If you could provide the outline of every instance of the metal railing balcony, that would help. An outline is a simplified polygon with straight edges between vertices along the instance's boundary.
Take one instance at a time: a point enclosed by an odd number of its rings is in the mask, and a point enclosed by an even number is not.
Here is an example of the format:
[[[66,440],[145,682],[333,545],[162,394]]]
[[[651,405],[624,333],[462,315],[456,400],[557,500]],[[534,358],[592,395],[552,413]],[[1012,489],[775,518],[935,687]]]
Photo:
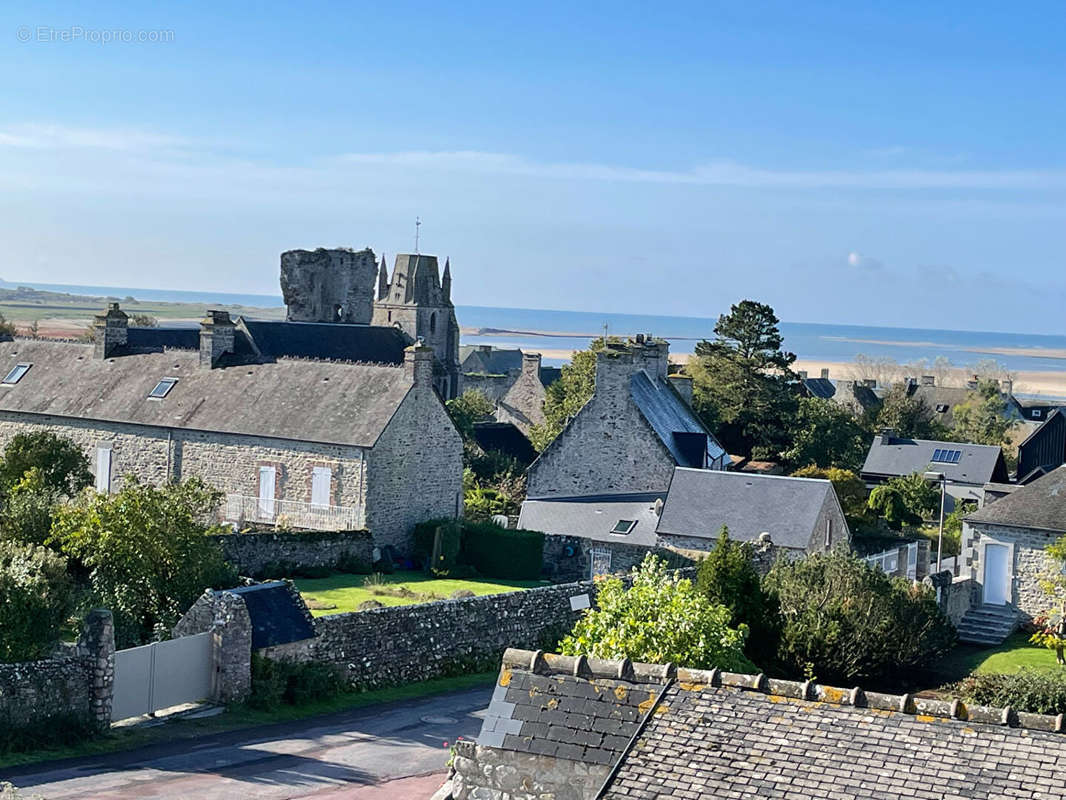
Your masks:
[[[237,524],[238,529],[250,525],[268,525],[278,528],[286,528],[333,531],[344,530],[357,530],[364,527],[363,510],[353,507],[319,504],[276,499],[270,500],[257,497],[234,494],[228,494],[221,510],[222,522]]]

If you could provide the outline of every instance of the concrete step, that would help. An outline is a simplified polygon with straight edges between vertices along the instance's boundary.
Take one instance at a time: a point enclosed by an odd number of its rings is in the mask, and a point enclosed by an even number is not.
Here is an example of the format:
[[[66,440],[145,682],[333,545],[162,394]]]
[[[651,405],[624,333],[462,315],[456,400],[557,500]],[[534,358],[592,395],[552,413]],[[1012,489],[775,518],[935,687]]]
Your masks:
[[[956,627],[961,642],[985,646],[992,646],[1000,644],[1012,634],[1018,623],[1018,617],[1013,609],[1003,606],[978,606],[970,609]]]

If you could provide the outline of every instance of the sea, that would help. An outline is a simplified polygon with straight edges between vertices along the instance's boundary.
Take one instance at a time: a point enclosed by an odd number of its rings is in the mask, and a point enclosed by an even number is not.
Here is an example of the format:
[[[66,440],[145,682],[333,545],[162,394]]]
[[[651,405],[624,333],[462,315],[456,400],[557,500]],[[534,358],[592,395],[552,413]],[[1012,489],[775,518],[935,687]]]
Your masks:
[[[1050,335],[848,325],[783,321],[780,327],[786,348],[807,361],[848,362],[861,355],[874,359],[892,359],[899,363],[932,362],[940,356],[959,367],[993,359],[1009,371],[1066,372],[1066,335]],[[713,337],[715,318],[628,314],[605,311],[572,311],[456,305],[456,311],[462,331],[462,343],[552,351],[565,351],[585,348],[593,338],[606,334],[622,336],[644,333],[669,339],[672,353],[692,353],[698,341]],[[229,293],[191,290],[172,290],[0,281],[0,288],[26,286],[42,290],[160,302],[239,305],[254,308],[277,308],[283,306],[281,295]],[[563,358],[545,358],[546,364],[562,364]]]

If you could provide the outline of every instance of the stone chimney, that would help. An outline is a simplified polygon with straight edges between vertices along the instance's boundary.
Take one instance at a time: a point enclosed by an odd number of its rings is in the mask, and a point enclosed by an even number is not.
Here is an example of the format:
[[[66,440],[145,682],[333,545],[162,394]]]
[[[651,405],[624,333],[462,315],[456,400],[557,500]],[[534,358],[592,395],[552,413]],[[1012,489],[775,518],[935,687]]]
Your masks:
[[[626,343],[610,342],[601,350],[597,352],[596,369],[596,392],[629,391],[629,379],[640,370],[644,370],[652,379],[667,377],[669,346],[666,341],[650,339],[640,335]]]
[[[414,387],[430,388],[434,387],[434,352],[433,348],[420,343],[405,348],[404,370],[408,379]]]
[[[797,372],[798,379],[801,381],[806,381],[808,378],[808,371],[802,370]]]
[[[935,376],[931,375],[922,375],[921,378],[921,386],[935,386],[936,383]]]
[[[522,358],[521,373],[524,375],[529,375],[539,381],[542,358],[542,354],[522,351]]]
[[[201,367],[210,369],[218,366],[219,361],[223,355],[234,351],[235,343],[235,325],[232,321],[228,311],[214,310],[207,310],[205,317],[201,320],[200,343],[200,355],[199,362]]]
[[[681,374],[670,374],[668,379],[673,387],[690,407],[693,402],[693,377]]]
[[[94,316],[94,357],[100,359],[110,358],[117,348],[127,345],[128,338],[128,315],[121,310],[118,301],[110,304],[105,314]]]
[[[822,368],[820,375],[821,379],[825,380],[829,380],[830,376],[830,368]]]
[[[894,438],[894,430],[890,428],[884,428],[879,435],[880,445],[890,445]]]

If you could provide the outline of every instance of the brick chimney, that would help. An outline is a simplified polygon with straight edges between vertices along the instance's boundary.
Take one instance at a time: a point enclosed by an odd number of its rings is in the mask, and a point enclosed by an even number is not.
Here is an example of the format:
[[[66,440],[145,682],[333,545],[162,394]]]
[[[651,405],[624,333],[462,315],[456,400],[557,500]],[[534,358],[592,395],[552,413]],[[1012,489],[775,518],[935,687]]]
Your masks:
[[[110,304],[105,314],[94,316],[94,358],[103,359],[110,358],[117,348],[127,345],[128,338],[128,315],[121,310],[118,301]]]
[[[234,351],[235,343],[235,325],[230,318],[229,311],[213,310],[208,310],[205,317],[201,320],[200,343],[200,355],[199,362],[201,367],[210,369],[218,366],[219,361],[223,355]]]
[[[414,387],[430,388],[434,387],[434,351],[432,347],[420,343],[405,348],[404,371]]]

